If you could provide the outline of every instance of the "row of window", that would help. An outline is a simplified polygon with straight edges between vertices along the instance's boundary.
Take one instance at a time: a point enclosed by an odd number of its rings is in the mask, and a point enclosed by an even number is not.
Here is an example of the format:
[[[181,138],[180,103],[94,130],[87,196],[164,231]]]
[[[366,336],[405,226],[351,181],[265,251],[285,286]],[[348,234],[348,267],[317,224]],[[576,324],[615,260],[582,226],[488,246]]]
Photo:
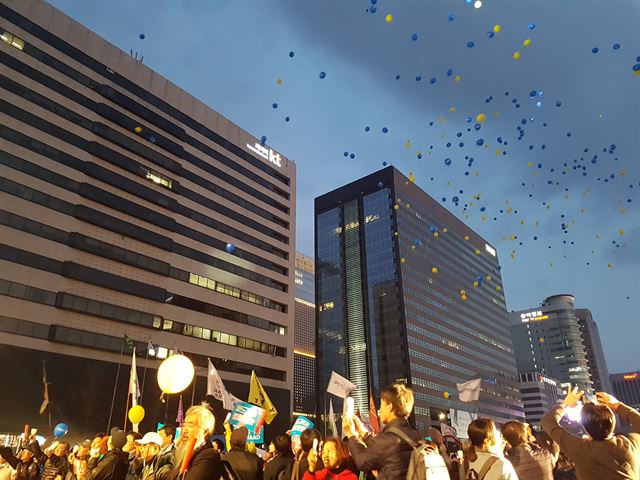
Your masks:
[[[168,237],[156,233],[120,219],[83,205],[75,205],[5,178],[0,178],[0,191],[19,197],[103,228],[194,260],[282,291],[287,292],[287,286],[266,276],[189,247],[178,244]],[[5,152],[0,152],[0,163],[8,165],[13,157]]]
[[[86,162],[48,146],[25,135],[20,134],[14,130],[8,129],[3,136],[13,142],[50,158],[55,161],[80,171],[110,185],[168,209],[225,234],[285,259],[289,256],[287,252],[244,232],[180,204],[173,198],[149,188],[91,162]],[[21,121],[86,151],[95,151],[87,141],[29,112],[3,101],[0,105],[3,112]],[[288,242],[288,238],[260,223],[246,217],[218,203],[205,199],[205,205],[258,231],[284,242]],[[77,124],[89,123],[85,127],[93,128],[91,122],[37,94],[31,92],[28,99],[37,104],[55,105],[55,107],[48,107],[51,111]],[[285,268],[237,248],[236,255],[275,271],[281,271]],[[153,219],[162,219],[163,227],[167,228],[168,217],[138,205],[139,212],[146,212],[141,219],[153,223]],[[169,225],[188,237],[194,235],[195,230],[183,226],[171,219]],[[0,75],[0,87],[25,90],[14,82]],[[119,207],[117,203],[110,206],[121,210],[129,215],[133,209],[128,201]],[[103,157],[111,158],[115,152],[105,148],[100,151],[109,151]],[[227,242],[215,241],[217,247],[223,249]],[[203,199],[201,195],[196,195],[198,203]],[[143,177],[143,172],[137,169],[137,174]],[[35,102],[39,97],[43,102]],[[104,125],[102,129],[110,129]]]
[[[271,166],[255,158],[250,154],[204,126],[174,107],[99,62],[21,15],[2,4],[0,8],[0,15],[31,34],[111,81],[115,83],[169,115],[185,124],[229,151],[244,159],[255,167],[269,174],[286,185],[290,185],[290,180]],[[227,166],[252,179],[266,188],[288,199],[288,193],[277,187],[270,182],[261,178],[250,170],[240,165],[224,155],[218,154],[218,160]],[[31,45],[26,45],[25,53],[35,56],[38,52],[41,62],[43,54],[49,57],[51,66],[77,81],[86,85],[88,81],[98,84],[85,76],[63,64],[57,59],[53,59]],[[173,127],[167,130],[179,131],[177,137],[198,148],[202,144],[186,134],[183,129],[163,119],[163,123]],[[127,98],[126,104],[130,110],[135,110],[143,119],[149,116],[138,113],[143,107],[132,99]]]
[[[0,39],[6,43],[22,51],[26,43],[21,39],[7,31],[0,28]]]

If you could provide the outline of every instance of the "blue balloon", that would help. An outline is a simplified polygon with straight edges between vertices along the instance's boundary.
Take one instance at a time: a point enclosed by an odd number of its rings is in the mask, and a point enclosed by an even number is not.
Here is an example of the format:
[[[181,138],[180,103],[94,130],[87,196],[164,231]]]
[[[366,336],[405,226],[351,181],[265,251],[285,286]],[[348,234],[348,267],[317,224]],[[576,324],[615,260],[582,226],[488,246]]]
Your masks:
[[[295,53],[292,51],[289,52],[289,57],[292,58],[294,57]]]
[[[412,41],[416,41],[418,37],[416,33],[413,33],[411,36]]]
[[[236,247],[235,245],[231,243],[227,243],[225,247],[226,252],[232,254],[236,251]]]
[[[595,54],[599,52],[599,48],[597,47],[593,47],[591,51]]]
[[[431,233],[435,233],[437,230],[438,229],[434,226],[436,225],[430,224],[428,228]]]
[[[379,187],[377,188],[383,188],[384,186],[383,182],[378,182],[377,186]]]
[[[370,127],[368,126],[365,127],[365,132],[369,132],[370,131]]]
[[[488,33],[487,31],[487,37],[489,38],[493,38],[495,35],[493,31],[489,31]]]
[[[277,103],[273,103],[272,106],[273,109],[277,109],[278,108],[278,104]]]
[[[451,165],[452,161],[450,158],[446,158],[444,162],[447,166]]]
[[[288,122],[290,121],[290,117],[288,115],[286,118],[285,116],[285,121]]]
[[[454,14],[450,14],[448,17],[448,20],[451,22],[455,20],[455,16]]]
[[[536,27],[535,23],[530,23],[528,26],[529,29],[532,30],[536,28]]]
[[[320,79],[324,79],[326,76],[326,74],[323,70],[321,73],[320,71],[319,77]]]
[[[262,145],[264,145],[266,143],[267,139],[267,137],[263,135],[260,140]]]
[[[467,41],[467,45],[466,43],[467,48],[473,48],[475,44],[473,41],[469,41],[468,43]]]
[[[59,423],[54,427],[53,432],[55,437],[58,438],[63,436],[67,434],[69,429],[67,424],[63,423]]]
[[[388,129],[387,127],[383,127],[382,130],[383,133],[388,133]]]
[[[140,39],[145,39],[145,37],[146,37],[144,33],[141,33],[139,36]]]

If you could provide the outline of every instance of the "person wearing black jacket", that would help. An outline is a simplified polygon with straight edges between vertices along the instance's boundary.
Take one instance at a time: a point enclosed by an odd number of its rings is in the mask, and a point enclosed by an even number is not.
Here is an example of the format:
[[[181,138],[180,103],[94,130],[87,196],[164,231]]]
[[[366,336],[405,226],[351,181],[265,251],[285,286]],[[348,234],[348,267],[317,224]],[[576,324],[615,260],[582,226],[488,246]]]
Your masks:
[[[392,384],[380,392],[381,403],[379,419],[385,424],[384,429],[376,436],[365,437],[366,431],[360,427],[358,421],[354,425],[354,417],[343,417],[343,431],[345,436],[349,438],[348,445],[353,459],[358,469],[365,472],[378,471],[377,480],[405,480],[412,451],[412,447],[392,431],[398,429],[416,442],[419,438],[418,432],[409,425],[408,418],[413,408],[414,400],[412,391],[402,384]]]
[[[15,475],[14,480],[39,480],[40,477],[38,465],[34,460],[33,452],[27,448],[23,448],[20,452],[19,457],[15,457],[12,452],[10,447],[0,447],[0,454],[11,466],[15,471]]]
[[[53,452],[47,455],[42,451],[37,441],[32,441],[29,445],[29,449],[33,452],[34,456],[38,463],[43,466],[42,472],[40,476],[41,480],[55,480],[59,476],[64,480],[70,468],[68,458],[69,444],[65,442],[56,442],[52,446]]]
[[[98,457],[94,457],[90,460],[86,480],[125,480],[129,466],[128,463],[128,455],[122,449],[127,441],[125,432],[114,427],[108,440],[107,444],[109,449],[107,453]]]
[[[274,444],[276,452],[276,456],[266,464],[264,472],[264,480],[273,480],[290,479],[295,462],[291,446],[291,439],[289,435],[284,434],[276,437]]]
[[[248,436],[248,430],[244,425],[232,431],[230,440],[231,450],[220,457],[228,463],[239,480],[263,480],[263,460],[255,454],[246,451],[246,444]]]

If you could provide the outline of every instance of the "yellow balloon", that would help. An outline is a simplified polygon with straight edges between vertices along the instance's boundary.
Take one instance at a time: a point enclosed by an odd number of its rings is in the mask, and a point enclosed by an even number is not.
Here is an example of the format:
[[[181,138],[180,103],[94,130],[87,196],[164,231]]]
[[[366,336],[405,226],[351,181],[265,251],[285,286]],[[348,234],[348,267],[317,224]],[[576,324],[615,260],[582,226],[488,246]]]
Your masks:
[[[480,255],[481,254],[481,250],[477,249],[476,248],[475,253],[476,255]]]
[[[191,383],[194,377],[195,372],[194,367],[190,359],[183,355],[179,354],[175,354],[165,359],[161,364],[157,373],[157,378],[158,384],[162,392],[169,394],[179,393],[186,389]]]
[[[432,267],[431,272],[435,274],[438,273],[438,269],[436,267]]]
[[[493,30],[494,33],[499,33],[501,30],[501,26],[497,24],[495,25],[494,25],[492,30]]]
[[[464,290],[460,290],[460,294],[463,295],[467,294],[466,293],[466,291]]]
[[[464,238],[464,240],[468,241],[470,238],[468,235],[465,235]]]
[[[278,85],[282,85],[283,81],[282,79],[277,79],[277,83]]]
[[[439,234],[436,230],[436,232],[434,232],[433,236],[436,238],[440,237],[439,236]]]
[[[401,258],[401,262],[403,265],[406,261],[406,259],[405,258]]]
[[[523,43],[524,46],[530,46],[532,42],[533,41],[529,38],[528,38],[524,40]]]
[[[141,422],[144,418],[145,414],[145,411],[143,407],[139,405],[138,405],[131,407],[128,413],[128,417],[132,424],[137,424]]]
[[[443,398],[447,399],[451,396],[450,395],[448,391],[444,391],[442,395],[443,397]]]
[[[138,126],[134,128],[134,132],[137,133],[141,133],[142,129],[140,126]]]
[[[515,53],[514,51],[513,58],[515,59],[519,59],[521,55],[520,52],[516,51]]]
[[[456,83],[460,81],[461,80],[461,76],[460,75],[456,75],[454,78],[454,82],[456,82]]]
[[[480,122],[484,122],[486,119],[486,115],[483,113],[479,113],[476,117],[476,121],[482,123]]]
[[[445,226],[442,230],[443,233],[447,233],[448,231],[448,230]]]
[[[493,278],[489,275],[487,275],[486,278],[487,281],[491,281],[492,279]]]
[[[474,287],[478,287],[479,285],[480,284],[476,281],[474,281],[473,284]]]
[[[467,300],[467,295],[462,295],[461,298],[464,302],[465,301]]]
[[[502,291],[502,288],[500,286],[496,286],[496,291]]]
[[[385,18],[385,20],[387,23],[391,23],[393,20],[393,15],[389,14],[387,14]]]

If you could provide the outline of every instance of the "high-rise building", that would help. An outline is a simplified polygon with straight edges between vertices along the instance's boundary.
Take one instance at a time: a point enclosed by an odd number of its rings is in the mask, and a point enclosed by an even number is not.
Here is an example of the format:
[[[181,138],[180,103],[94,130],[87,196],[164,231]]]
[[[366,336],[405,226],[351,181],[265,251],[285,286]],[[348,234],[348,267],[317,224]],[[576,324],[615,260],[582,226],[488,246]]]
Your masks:
[[[294,401],[293,410],[295,414],[315,415],[315,396],[316,392],[315,369],[315,285],[314,278],[315,266],[313,258],[296,251],[295,266],[295,310],[294,333]]]
[[[139,377],[147,416],[140,428],[145,431],[156,426],[155,420],[174,420],[178,396],[170,396],[167,404],[160,404],[154,372],[162,359],[179,350],[191,358],[200,376],[184,394],[185,406],[205,398],[207,357],[215,364],[230,392],[246,399],[250,374],[254,369],[280,413],[271,426],[278,433],[289,427],[293,381],[295,164],[134,58],[43,1],[30,0],[1,2],[0,81],[0,304],[0,361],[3,365],[0,431],[21,431],[25,423],[45,429],[47,416],[37,416],[42,399],[42,365],[46,361],[53,424],[63,420],[80,437],[123,423],[131,350],[122,342],[125,334],[137,348]]]
[[[368,412],[368,391],[372,390],[376,399],[381,389],[392,382],[405,382],[415,390],[415,421],[419,428],[439,424],[452,409],[489,415],[501,421],[524,417],[517,384],[517,374],[508,323],[497,252],[489,243],[393,167],[388,167],[315,199],[315,230],[317,331],[316,354],[318,378],[318,413],[328,411],[326,388],[332,370],[346,377],[359,387],[352,395],[362,412]],[[478,404],[462,403],[457,394],[456,383],[483,377],[482,390]],[[334,398],[334,408],[340,412],[341,400]]]
[[[616,373],[610,375],[610,379],[612,386],[612,391],[609,392],[622,402],[635,408],[640,410],[640,371],[635,371],[633,372]]]
[[[592,392],[592,384],[587,353],[583,343],[577,316],[575,315],[574,295],[562,294],[549,297],[538,307],[509,313],[514,348],[516,353],[516,360],[519,372],[538,372],[560,381],[562,389],[565,394],[570,385],[576,385],[588,392]]]
[[[592,388],[596,391],[600,391],[611,392],[611,385],[603,348],[597,324],[594,320],[591,311],[585,308],[576,308],[575,311],[583,342],[587,356],[589,373],[593,384]]]
[[[519,374],[520,386],[526,421],[536,429],[540,428],[539,424],[542,417],[552,408],[559,404],[563,400],[562,392],[559,381],[538,372],[525,372]]]

